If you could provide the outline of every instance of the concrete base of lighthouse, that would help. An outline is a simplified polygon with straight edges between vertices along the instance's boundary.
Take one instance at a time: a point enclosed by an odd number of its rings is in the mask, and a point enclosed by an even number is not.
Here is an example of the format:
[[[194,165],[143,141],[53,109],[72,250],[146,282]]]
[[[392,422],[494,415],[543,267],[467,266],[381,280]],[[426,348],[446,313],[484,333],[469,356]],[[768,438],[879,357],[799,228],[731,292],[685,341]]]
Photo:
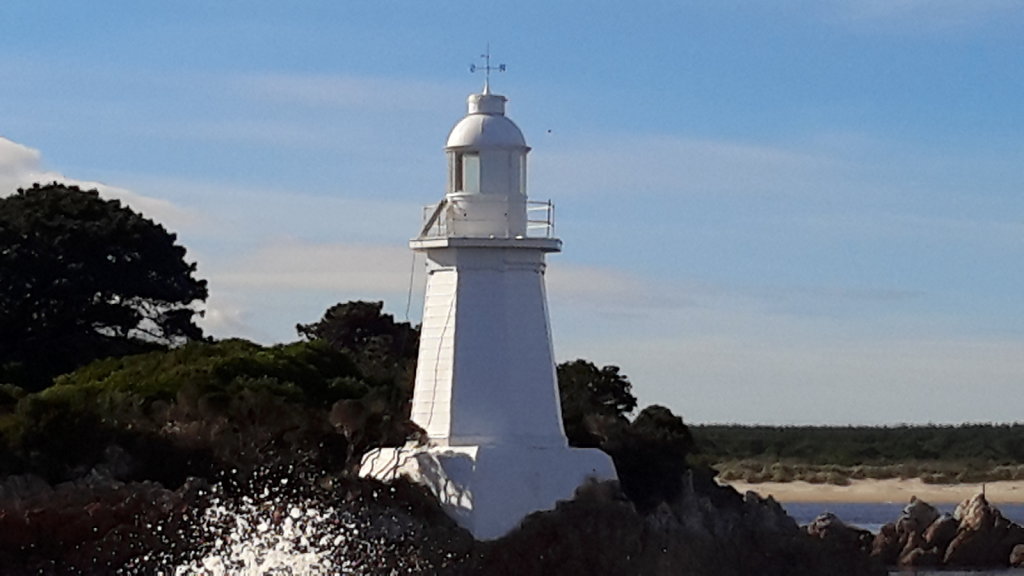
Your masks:
[[[577,488],[592,480],[601,481],[617,479],[611,458],[601,450],[563,447],[531,447],[502,444],[464,446],[425,446],[377,449],[363,457],[360,475],[388,481],[404,476],[417,483],[427,486],[437,497],[446,513],[479,540],[497,539],[516,528],[525,517],[533,512],[553,509],[558,501],[571,499]]]

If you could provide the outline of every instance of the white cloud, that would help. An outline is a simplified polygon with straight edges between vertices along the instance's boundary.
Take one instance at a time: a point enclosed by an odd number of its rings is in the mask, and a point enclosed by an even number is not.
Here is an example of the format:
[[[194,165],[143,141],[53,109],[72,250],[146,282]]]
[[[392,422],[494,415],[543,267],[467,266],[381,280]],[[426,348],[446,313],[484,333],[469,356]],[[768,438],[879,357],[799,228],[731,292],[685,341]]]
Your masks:
[[[918,304],[925,294],[883,287],[765,286],[703,286],[675,280],[663,281],[616,270],[555,265],[549,269],[552,318],[556,354],[560,361],[580,358],[620,366],[631,379],[641,404],[665,404],[692,422],[733,422],[783,424],[874,424],[1020,420],[1015,407],[996,399],[1012,397],[1024,382],[1024,339],[989,333],[965,333],[958,320],[922,312]]]
[[[425,261],[422,255],[415,255],[404,244],[322,243],[290,237],[276,239],[249,253],[229,261],[213,258],[204,261],[201,271],[210,283],[211,296],[208,317],[204,324],[210,332],[218,336],[239,335],[264,341],[288,339],[296,321],[305,321],[328,303],[358,299],[385,300],[391,309],[403,308],[411,297],[410,321],[418,322],[425,280]],[[671,289],[621,271],[559,263],[547,270],[548,291],[554,306],[574,309],[588,315],[595,310],[617,314],[645,313],[651,309],[691,305],[687,291]],[[271,306],[280,308],[277,320],[255,322],[255,311],[266,314]]]
[[[208,242],[201,244],[219,252],[228,248],[252,252],[255,246],[271,242],[273,236],[285,235],[314,241],[343,238],[356,243],[386,243],[401,247],[415,232],[420,222],[422,206],[419,202],[405,201],[380,194],[367,195],[365,189],[352,192],[342,185],[326,189],[313,187],[293,188],[268,185],[248,185],[231,182],[215,182],[183,178],[157,178],[142,176],[130,178],[133,188],[144,189],[162,197],[173,198],[204,215],[203,228],[194,232],[193,237],[217,241],[217,247]]]
[[[384,294],[402,293],[407,290],[412,252],[401,246],[342,244],[319,244],[287,237],[267,245],[220,270],[208,268],[211,283],[234,290],[278,291],[329,290],[339,294],[373,292]]]
[[[37,170],[40,159],[40,154],[38,151],[4,138],[0,136],[0,175],[8,176],[12,174],[27,173],[31,173],[35,170]]]
[[[634,274],[619,270],[591,267],[555,262],[546,269],[546,280],[548,292],[551,299],[577,305],[584,304],[596,306],[646,304],[664,295],[655,286]]]
[[[238,304],[243,298],[239,295],[226,292],[211,292],[210,296],[204,306],[204,316],[198,319],[198,323],[203,329],[206,334],[218,337],[236,337],[263,342],[275,341],[272,335],[257,327],[253,320],[251,313]]]
[[[693,422],[735,422],[781,424],[807,423],[839,425],[847,423],[872,424],[984,421],[1008,422],[1021,420],[1016,407],[1003,399],[1015,396],[1024,382],[1024,340],[916,334],[912,331],[866,331],[824,318],[792,317],[727,306],[685,308],[642,318],[605,316],[592,320],[584,318],[575,326],[555,325],[556,349],[561,359],[584,357],[602,364],[618,364],[629,377],[642,404],[663,403]]]
[[[19,188],[29,187],[34,183],[47,183],[56,181],[86,189],[96,189],[106,198],[117,199],[143,215],[174,230],[178,230],[195,226],[200,219],[197,215],[166,200],[142,195],[127,189],[96,182],[70,178],[58,172],[44,169],[41,152],[0,136],[0,197],[14,193]]]
[[[419,282],[413,288],[412,322],[418,317],[423,285],[423,257],[413,260],[413,253],[402,245],[346,244],[320,243],[294,238],[278,238],[249,253],[229,261],[222,257],[206,260],[201,271],[209,281],[210,293],[207,316],[201,324],[214,337],[243,337],[262,342],[277,342],[295,340],[295,323],[315,321],[331,304],[353,300],[384,300],[389,311],[401,319],[406,320],[399,307],[403,309],[409,294],[410,281]]]
[[[677,138],[665,136],[621,136],[608,135],[567,142],[556,149],[549,149],[533,163],[531,189],[556,191],[559,197],[574,195],[614,195],[623,201],[650,196],[708,194],[719,193],[787,196],[819,190],[822,177],[845,169],[840,159],[816,153],[770,145],[724,141]]]

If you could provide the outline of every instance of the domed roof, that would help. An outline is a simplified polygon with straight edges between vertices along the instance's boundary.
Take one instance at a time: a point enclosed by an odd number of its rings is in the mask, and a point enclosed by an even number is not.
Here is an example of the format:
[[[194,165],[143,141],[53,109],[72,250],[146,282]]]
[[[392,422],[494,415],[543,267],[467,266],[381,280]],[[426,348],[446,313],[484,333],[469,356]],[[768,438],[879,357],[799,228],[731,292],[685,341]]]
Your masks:
[[[518,127],[504,115],[504,105],[507,99],[503,96],[485,93],[479,94],[471,94],[468,99],[469,114],[458,122],[450,133],[445,148],[469,148],[473,149],[496,148],[527,148],[524,136]]]

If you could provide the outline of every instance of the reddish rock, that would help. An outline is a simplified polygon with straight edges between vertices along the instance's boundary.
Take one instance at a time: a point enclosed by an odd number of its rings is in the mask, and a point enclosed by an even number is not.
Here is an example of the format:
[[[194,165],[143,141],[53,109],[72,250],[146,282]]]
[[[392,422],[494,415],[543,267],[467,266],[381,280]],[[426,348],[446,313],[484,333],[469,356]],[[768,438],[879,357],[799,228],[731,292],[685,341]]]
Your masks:
[[[923,537],[925,544],[930,548],[934,548],[938,550],[945,551],[957,534],[959,524],[955,518],[948,514],[944,514],[934,521],[924,532]]]
[[[960,521],[957,533],[946,549],[944,563],[949,566],[967,567],[976,568],[1009,566],[1011,552],[1015,546],[1024,543],[1024,529],[1003,517],[1000,511],[988,503],[983,494],[979,494],[957,506],[953,516]]]
[[[940,517],[938,510],[926,502],[913,496],[896,521],[885,525],[872,542],[871,554],[887,565],[916,566],[933,566],[932,558],[937,555],[941,561],[941,552],[933,549],[937,547],[927,536],[932,526]],[[950,539],[955,535],[955,524],[952,533]],[[937,550],[944,550],[943,546]]]
[[[807,533],[813,537],[830,542],[841,547],[869,552],[872,548],[874,537],[869,531],[849,526],[832,513],[825,513],[818,516],[806,529]]]
[[[1012,567],[1024,567],[1024,544],[1018,544],[1012,549],[1009,561]]]
[[[911,556],[915,550],[921,550],[926,548],[926,545],[923,536],[915,531],[912,531],[902,534],[901,542],[903,543],[903,547],[901,549],[898,564],[905,565],[906,561],[905,559]]]
[[[896,522],[891,522],[882,526],[879,532],[874,538],[872,543],[871,556],[877,559],[885,565],[890,566],[896,565],[903,547],[900,543],[899,532],[898,534]]]
[[[938,510],[926,502],[913,496],[908,504],[903,510],[900,517],[899,522],[903,523],[908,531],[913,531],[920,535],[934,522],[940,517]]]
[[[914,568],[925,567],[934,567],[939,566],[942,560],[942,555],[937,549],[931,549],[915,548],[901,556],[899,562],[900,567],[910,567]]]

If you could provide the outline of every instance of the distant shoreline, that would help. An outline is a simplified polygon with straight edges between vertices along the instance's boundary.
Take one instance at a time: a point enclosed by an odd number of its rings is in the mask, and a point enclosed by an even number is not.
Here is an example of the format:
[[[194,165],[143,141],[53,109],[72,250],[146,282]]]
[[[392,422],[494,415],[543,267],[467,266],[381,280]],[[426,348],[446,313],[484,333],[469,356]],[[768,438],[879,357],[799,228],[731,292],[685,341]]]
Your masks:
[[[802,502],[907,503],[914,496],[931,504],[958,503],[981,492],[983,484],[927,484],[919,479],[862,479],[851,481],[849,485],[813,484],[801,481],[752,483],[739,481],[732,481],[727,483],[740,492],[753,491],[765,497],[770,495],[780,502]],[[993,504],[1024,504],[1024,481],[997,481],[984,484],[986,498]]]

